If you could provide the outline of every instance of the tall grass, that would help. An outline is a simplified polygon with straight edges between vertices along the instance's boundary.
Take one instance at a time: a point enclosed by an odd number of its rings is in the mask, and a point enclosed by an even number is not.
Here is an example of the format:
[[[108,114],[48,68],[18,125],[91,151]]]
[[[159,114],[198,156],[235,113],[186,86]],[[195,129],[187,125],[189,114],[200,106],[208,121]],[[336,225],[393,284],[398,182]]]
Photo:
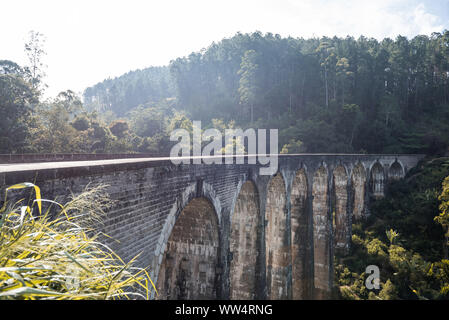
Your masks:
[[[146,270],[132,266],[137,257],[126,263],[109,248],[98,240],[101,234],[95,228],[101,221],[104,212],[111,204],[104,186],[88,188],[80,195],[72,197],[70,201],[63,206],[53,201],[41,199],[39,187],[28,182],[9,187],[6,191],[5,202],[0,211],[0,299],[149,299],[151,289],[157,291]],[[29,206],[22,206],[23,200],[13,203],[6,200],[7,193],[15,189],[30,188],[35,189],[35,198]],[[42,202],[50,202],[50,207],[42,213]]]

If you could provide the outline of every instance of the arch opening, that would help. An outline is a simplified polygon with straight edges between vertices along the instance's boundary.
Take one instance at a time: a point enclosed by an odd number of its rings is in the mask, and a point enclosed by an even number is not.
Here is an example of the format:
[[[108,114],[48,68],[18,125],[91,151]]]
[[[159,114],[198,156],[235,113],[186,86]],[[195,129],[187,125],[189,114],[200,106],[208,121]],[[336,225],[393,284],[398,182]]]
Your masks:
[[[300,169],[297,173],[293,181],[291,193],[291,244],[292,266],[292,299],[296,300],[300,300],[309,298],[308,291],[309,286],[306,267],[307,261],[307,245],[309,241],[309,219],[307,213],[307,177],[304,169]]]
[[[324,167],[320,167],[314,174],[312,196],[313,194],[313,221],[314,263],[314,296],[318,299],[322,299],[327,298],[330,291],[330,229],[328,198],[328,177],[326,169]]]
[[[397,180],[401,179],[404,175],[403,168],[401,164],[396,160],[390,167],[389,170],[388,175],[390,180]]]
[[[256,284],[256,265],[258,253],[257,242],[257,232],[259,212],[259,197],[255,186],[253,182],[247,180],[243,185],[238,196],[235,206],[231,224],[230,250],[232,253],[232,259],[230,265],[230,298],[233,300],[249,300],[255,298]]]
[[[171,234],[168,240],[158,277],[157,286],[159,293],[158,299],[177,300],[192,300],[217,299],[216,280],[216,268],[218,264],[218,252],[219,248],[218,225],[217,217],[213,205],[205,198],[193,198],[181,212],[174,226]]]
[[[267,284],[268,298],[273,300],[288,299],[288,269],[291,259],[287,236],[287,218],[285,185],[282,177],[279,173],[270,180],[268,185],[266,207],[266,220],[267,220],[265,240],[266,252],[266,262]]]
[[[370,174],[371,182],[371,187],[372,195],[376,198],[380,198],[384,196],[385,180],[384,171],[382,165],[378,162],[376,162],[373,166],[371,170],[371,176]]]

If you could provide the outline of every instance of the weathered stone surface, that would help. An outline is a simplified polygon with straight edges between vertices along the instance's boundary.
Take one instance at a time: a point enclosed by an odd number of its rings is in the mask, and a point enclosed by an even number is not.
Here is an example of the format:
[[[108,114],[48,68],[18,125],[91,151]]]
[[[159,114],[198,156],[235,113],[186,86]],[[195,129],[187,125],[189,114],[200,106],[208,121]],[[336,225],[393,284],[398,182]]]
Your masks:
[[[330,229],[329,212],[328,189],[328,176],[326,168],[320,167],[315,173],[313,183],[313,230],[314,252],[314,286],[315,290],[314,294],[316,298],[325,298],[330,291],[330,246]]]
[[[259,215],[259,200],[255,185],[252,181],[248,181],[243,184],[236,202],[233,215],[231,221],[230,250],[232,254],[232,259],[230,267],[230,298],[234,300],[243,299],[254,299],[256,292],[256,263],[258,254],[257,247],[257,230]]]
[[[339,166],[333,170],[333,183],[334,181],[333,190],[333,199],[334,206],[333,210],[334,240],[334,245],[337,250],[343,250],[348,249],[349,245],[347,242],[348,238],[347,235],[349,231],[349,226],[347,214],[348,204],[348,179],[345,168],[343,166]]]
[[[217,297],[216,288],[216,269],[218,265],[218,250],[219,246],[217,217],[213,207],[207,199],[203,198],[195,198],[187,205],[178,218],[169,237],[161,267],[159,273],[157,285],[159,289],[159,299],[178,300],[191,300],[214,299]]]
[[[366,184],[366,172],[362,164],[358,163],[353,170],[351,179],[352,185],[352,190],[354,195],[353,206],[353,221],[360,220],[364,215],[365,202]]]
[[[293,181],[291,192],[291,234],[292,275],[292,299],[299,300],[309,298],[308,291],[308,283],[309,281],[307,271],[307,247],[309,236],[308,231],[309,219],[307,211],[307,177],[304,169],[300,169],[297,173]]]
[[[288,298],[288,290],[287,286],[288,276],[288,269],[291,259],[290,254],[290,250],[287,239],[287,221],[286,198],[285,184],[281,174],[276,174],[271,180],[268,186],[268,191],[266,205],[266,218],[267,222],[266,229],[266,236],[265,240],[266,246],[267,289],[269,298],[275,300]]]

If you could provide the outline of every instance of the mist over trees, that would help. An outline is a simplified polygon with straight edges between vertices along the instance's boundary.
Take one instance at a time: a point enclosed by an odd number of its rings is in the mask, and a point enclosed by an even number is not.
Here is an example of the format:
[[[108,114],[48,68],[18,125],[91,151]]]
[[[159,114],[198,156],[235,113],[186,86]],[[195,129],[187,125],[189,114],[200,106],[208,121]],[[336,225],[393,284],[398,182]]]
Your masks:
[[[170,76],[169,67],[152,67],[142,70],[131,71],[115,79],[107,79],[91,87],[87,88],[84,92],[84,99],[86,106],[90,109],[100,111],[111,111],[118,116],[123,116],[131,109],[145,103],[157,102],[162,99],[174,96],[175,92]]]
[[[301,39],[257,32],[250,34],[238,33],[231,38],[212,44],[206,49],[172,61],[168,67],[153,67],[128,73],[115,79],[108,79],[84,91],[84,102],[89,109],[105,112],[112,111],[116,117],[129,116],[129,111],[140,105],[150,105],[155,108],[169,100],[176,110],[184,112],[190,119],[212,124],[212,119],[221,119],[226,122],[235,121],[239,127],[278,128],[283,152],[300,152],[439,153],[444,151],[449,141],[448,119],[449,115],[449,31],[428,36],[421,35],[411,39],[400,36],[394,40],[386,38],[381,41],[363,37]]]
[[[2,117],[0,152],[148,152],[168,155],[171,144],[168,138],[171,131],[181,125],[189,128],[193,120],[201,120],[204,130],[219,122],[224,127],[279,129],[279,148],[282,153],[315,152],[360,153],[411,153],[444,154],[449,144],[449,30],[429,36],[422,35],[409,39],[400,36],[395,39],[347,38],[286,38],[268,33],[236,34],[202,50],[172,61],[169,66],[153,67],[129,72],[117,78],[106,80],[84,90],[83,99],[68,89],[53,99],[43,99],[45,64],[41,61],[45,55],[43,35],[33,31],[24,47],[30,61],[27,66],[20,66],[12,61],[2,60],[0,64],[0,102]]]

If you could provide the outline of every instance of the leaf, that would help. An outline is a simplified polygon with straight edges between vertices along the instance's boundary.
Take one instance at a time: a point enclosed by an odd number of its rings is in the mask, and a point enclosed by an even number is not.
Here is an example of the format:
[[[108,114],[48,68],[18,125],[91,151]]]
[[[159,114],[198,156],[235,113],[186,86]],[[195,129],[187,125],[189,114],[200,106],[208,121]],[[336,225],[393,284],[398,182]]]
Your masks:
[[[32,187],[34,188],[36,194],[36,198],[35,200],[38,204],[39,213],[41,214],[42,213],[42,209],[40,188],[32,183],[26,182],[22,183],[16,184],[7,188],[5,192],[5,200],[4,205],[1,211],[0,212],[4,210],[6,205],[7,193],[9,190],[20,189]]]
[[[13,297],[25,295],[29,294],[38,295],[52,296],[55,295],[60,296],[65,294],[57,292],[39,289],[28,287],[22,287],[1,293],[0,292],[0,297],[5,297],[9,296]]]

